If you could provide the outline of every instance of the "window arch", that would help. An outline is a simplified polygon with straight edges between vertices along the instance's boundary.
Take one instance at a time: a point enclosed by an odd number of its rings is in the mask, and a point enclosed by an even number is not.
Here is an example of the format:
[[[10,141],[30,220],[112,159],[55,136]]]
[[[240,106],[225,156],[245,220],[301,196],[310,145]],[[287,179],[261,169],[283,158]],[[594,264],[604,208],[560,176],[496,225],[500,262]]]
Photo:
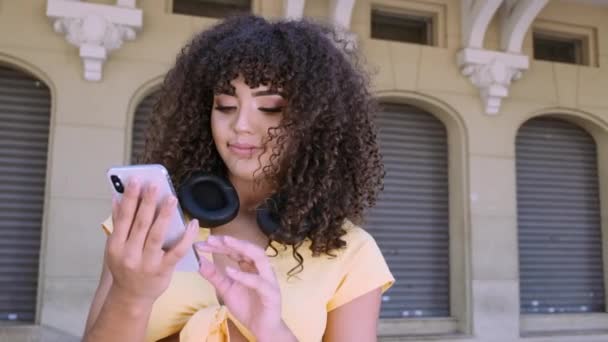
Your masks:
[[[133,163],[138,163],[144,150],[145,138],[145,134],[150,116],[158,96],[158,91],[154,91],[142,99],[137,106],[133,118],[130,160]]]
[[[519,130],[516,141],[517,199],[520,278],[520,311],[525,314],[542,314],[605,311],[605,299],[601,228],[600,199],[598,180],[597,146],[595,141],[587,131],[568,121],[552,116],[544,116],[528,120]]]
[[[38,286],[39,257],[44,205],[51,106],[51,93],[49,88],[44,82],[28,73],[8,65],[0,65],[0,286],[2,293],[0,300],[0,321],[11,321],[34,322],[36,317],[36,305]]]
[[[430,113],[413,106],[394,103],[384,103],[377,119],[378,137],[386,172],[384,191],[380,194],[377,204],[368,214],[366,227],[377,241],[396,279],[396,283],[383,297],[381,318],[450,317],[449,223],[448,154],[446,126]]]

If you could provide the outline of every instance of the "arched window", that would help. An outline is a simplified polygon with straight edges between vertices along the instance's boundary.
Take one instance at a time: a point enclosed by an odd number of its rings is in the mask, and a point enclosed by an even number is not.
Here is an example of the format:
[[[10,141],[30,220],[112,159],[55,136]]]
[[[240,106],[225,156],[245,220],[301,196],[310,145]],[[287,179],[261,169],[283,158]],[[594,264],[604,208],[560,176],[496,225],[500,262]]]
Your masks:
[[[445,125],[432,114],[411,106],[394,104],[384,104],[377,120],[380,147],[386,171],[385,186],[376,205],[368,214],[366,227],[377,241],[397,282],[383,297],[381,317],[386,318],[430,317],[450,317],[449,282],[449,206],[447,136]]]
[[[518,229],[520,274],[520,310],[526,314],[541,314],[584,312],[601,312],[605,310],[598,176],[596,142],[586,131],[569,122],[551,117],[542,117],[530,120],[521,127],[516,140]]]
[[[13,321],[34,322],[36,315],[36,306],[41,235],[45,190],[50,118],[51,97],[49,88],[40,80],[24,72],[14,68],[0,65],[0,290],[0,321]]]
[[[153,92],[144,98],[138,105],[135,112],[132,130],[131,153],[130,159],[132,163],[138,163],[144,150],[145,138],[145,133],[150,115],[158,95],[158,92]]]

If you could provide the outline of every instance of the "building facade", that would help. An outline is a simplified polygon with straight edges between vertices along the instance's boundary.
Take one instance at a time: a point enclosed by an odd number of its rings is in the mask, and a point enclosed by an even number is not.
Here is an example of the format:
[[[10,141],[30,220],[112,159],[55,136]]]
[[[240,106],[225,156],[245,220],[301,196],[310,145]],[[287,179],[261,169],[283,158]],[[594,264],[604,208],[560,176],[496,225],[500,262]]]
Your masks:
[[[608,314],[606,310],[608,268],[608,2],[600,0],[149,0],[0,0],[0,285],[0,340],[17,341],[33,337],[61,341],[80,338],[101,269],[105,237],[99,225],[110,213],[110,191],[104,176],[109,166],[129,163],[142,149],[142,133],[157,90],[181,47],[196,33],[216,23],[226,13],[239,10],[273,18],[309,17],[336,24],[359,47],[373,71],[373,89],[384,108],[378,117],[381,147],[387,171],[385,190],[365,225],[377,240],[398,282],[384,295],[379,334],[381,340],[484,341],[608,341]]]

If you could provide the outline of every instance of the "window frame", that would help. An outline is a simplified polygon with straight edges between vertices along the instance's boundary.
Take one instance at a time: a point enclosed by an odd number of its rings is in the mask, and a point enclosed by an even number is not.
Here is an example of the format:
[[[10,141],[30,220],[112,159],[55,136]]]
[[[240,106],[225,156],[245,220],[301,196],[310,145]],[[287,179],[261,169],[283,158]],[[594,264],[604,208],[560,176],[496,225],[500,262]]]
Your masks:
[[[447,26],[447,10],[446,5],[438,3],[427,3],[410,0],[372,0],[365,9],[367,16],[367,28],[365,36],[372,40],[380,40],[400,44],[412,44],[425,46],[446,48],[447,34],[446,28]],[[422,17],[430,19],[431,35],[430,44],[422,44],[376,38],[372,36],[372,10],[392,13],[406,17]]]
[[[210,20],[222,20],[222,18],[213,17],[205,16],[195,15],[180,13],[174,13],[173,10],[174,0],[165,0],[165,12],[169,15],[185,16],[187,17],[203,19]],[[253,14],[261,14],[261,2],[264,0],[251,0],[251,4],[250,13]]]
[[[597,44],[597,28],[589,26],[584,26],[544,20],[536,20],[532,27],[531,39],[532,51],[532,57],[536,61],[555,63],[561,63],[580,66],[595,67],[599,67],[599,62]],[[555,61],[551,61],[542,59],[536,59],[534,55],[534,39],[537,35],[556,40],[573,40],[580,41],[580,61],[574,64]]]
[[[370,35],[371,39],[384,40],[395,42],[414,44],[433,46],[435,45],[435,31],[436,25],[434,25],[436,20],[435,15],[427,13],[416,13],[409,11],[406,13],[402,13],[399,11],[390,10],[380,7],[372,7],[371,18],[371,31]],[[425,42],[412,42],[401,40],[377,37],[373,35],[374,31],[374,14],[376,13],[383,15],[386,17],[391,16],[406,20],[423,24],[425,27]]]
[[[542,60],[546,61],[580,65],[584,65],[588,63],[588,57],[585,53],[585,49],[584,47],[585,43],[584,40],[573,37],[564,37],[550,33],[546,33],[543,31],[537,31],[533,33],[534,58],[538,60]],[[571,44],[574,51],[573,61],[569,62],[539,58],[537,57],[536,40],[541,39],[545,41],[550,41],[558,43],[562,43]]]

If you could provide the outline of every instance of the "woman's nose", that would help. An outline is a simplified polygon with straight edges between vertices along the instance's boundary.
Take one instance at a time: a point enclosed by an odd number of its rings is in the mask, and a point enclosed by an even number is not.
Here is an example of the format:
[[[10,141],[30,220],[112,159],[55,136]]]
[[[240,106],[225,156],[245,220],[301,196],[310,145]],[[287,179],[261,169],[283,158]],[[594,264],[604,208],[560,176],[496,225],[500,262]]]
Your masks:
[[[237,132],[252,132],[252,112],[247,105],[243,105],[238,108],[238,112],[236,117],[236,121],[234,123],[234,130]]]

